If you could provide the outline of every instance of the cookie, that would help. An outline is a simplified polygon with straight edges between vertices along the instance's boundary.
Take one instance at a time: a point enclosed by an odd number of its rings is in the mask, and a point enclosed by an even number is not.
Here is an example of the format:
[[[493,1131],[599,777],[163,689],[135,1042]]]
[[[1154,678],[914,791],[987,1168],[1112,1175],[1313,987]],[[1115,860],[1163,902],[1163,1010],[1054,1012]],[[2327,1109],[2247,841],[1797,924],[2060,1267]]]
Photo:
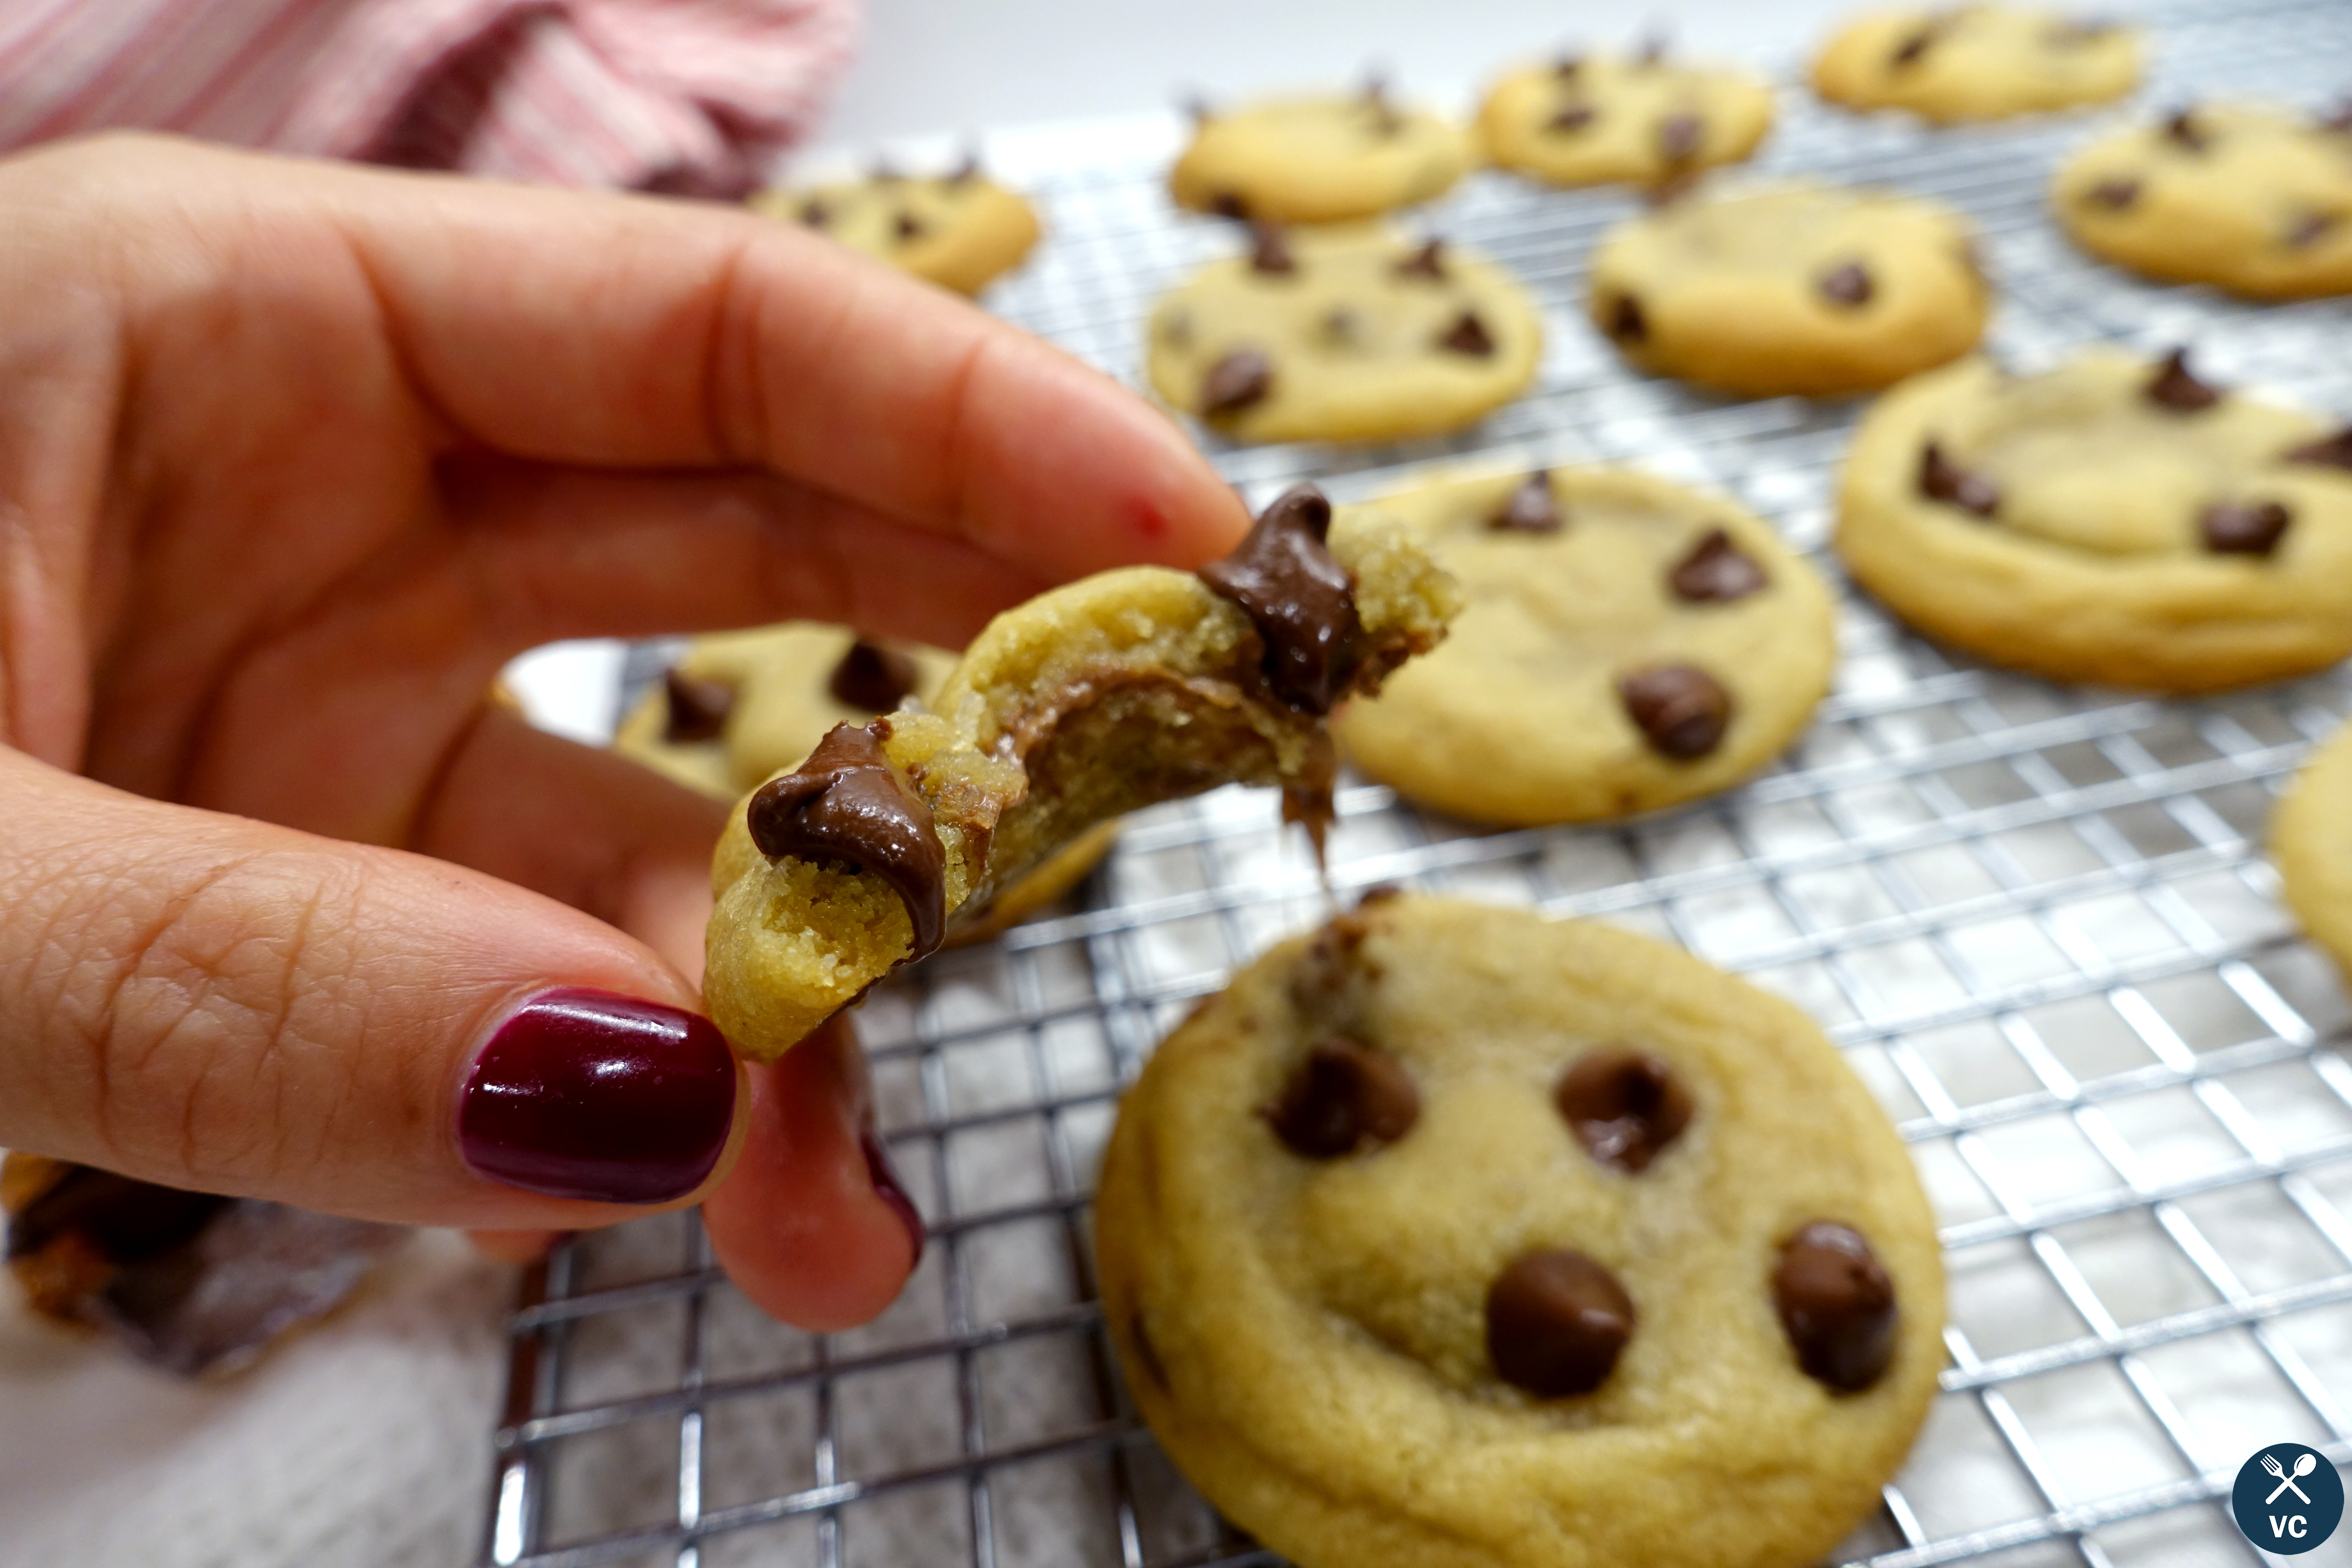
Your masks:
[[[2126,96],[2137,85],[2143,65],[2144,46],[2137,31],[2105,21],[2078,19],[2039,9],[1999,5],[1968,5],[1956,7],[1880,12],[1857,18],[1833,37],[1812,64],[1811,84],[1822,99],[1854,109],[1902,108],[1937,123],[1979,121],[2103,103]]]
[[[1467,139],[1459,128],[1430,112],[1395,103],[1377,80],[1355,97],[1320,96],[1284,99],[1219,110],[1195,106],[1193,137],[1171,170],[1169,186],[1177,205],[1197,211],[1284,223],[1320,224],[1363,218],[1433,198],[1452,187],[1470,164]]]
[[[990,281],[1021,264],[1041,235],[1037,215],[1022,196],[987,179],[970,160],[945,176],[908,176],[882,166],[865,181],[834,184],[805,190],[772,190],[754,195],[749,205],[756,211],[817,230],[851,247],[959,293],[975,295]]]
[[[1750,72],[1674,62],[1654,47],[1629,57],[1574,55],[1515,71],[1495,83],[1481,109],[1475,128],[1485,154],[1493,163],[1558,185],[1576,186],[1624,182],[1654,186],[1712,166],[1745,160],[1769,130],[1774,114],[1769,85]]]
[[[691,788],[730,802],[807,757],[832,728],[896,710],[903,700],[928,704],[953,667],[956,656],[932,647],[864,640],[847,628],[809,621],[700,637],[619,726],[614,748]],[[987,940],[1052,904],[1083,879],[1117,840],[1118,824],[1105,822],[998,892],[985,917],[970,910],[949,940],[958,945]]]
[[[1394,666],[1437,643],[1458,601],[1453,583],[1402,531],[1373,517],[1334,521],[1322,496],[1302,486],[1269,505],[1236,552],[1193,574],[1150,566],[1108,572],[1055,589],[995,618],[970,646],[925,714],[906,711],[831,731],[804,763],[762,784],[737,806],[714,856],[715,908],[708,931],[704,994],[712,1016],[740,1052],[772,1060],[897,964],[936,950],[956,921],[1098,824],[1143,806],[1234,782],[1283,786],[1286,815],[1318,835],[1328,819],[1336,760],[1323,718],[1346,695],[1373,690]]]
[[[1437,433],[1465,426],[1523,393],[1541,357],[1541,326],[1536,308],[1518,285],[1490,262],[1440,239],[1412,240],[1380,228],[1292,232],[1259,226],[1247,254],[1211,264],[1160,301],[1150,319],[1147,370],[1161,399],[1237,442],[1377,440]]]
[[[2329,435],[2312,415],[2204,384],[2179,353],[2157,364],[2102,348],[2044,374],[2013,379],[1980,358],[1925,376],[1885,395],[1861,422],[1842,476],[1836,548],[1854,577],[1921,632],[1994,661],[2056,678],[2193,693],[2322,668],[2352,651],[2352,429]]]
[[[1675,804],[1725,789],[1781,751],[1803,727],[1829,683],[1835,658],[1833,602],[1823,582],[1766,523],[1732,503],[1627,469],[1561,468],[1547,473],[1455,479],[1378,500],[1363,510],[1396,521],[1461,584],[1465,600],[1444,646],[1394,673],[1376,700],[1349,704],[1332,724],[1344,753],[1360,771],[1424,805],[1477,821],[1523,826],[1606,818]]]
[[[1788,186],[1719,195],[1696,195],[1623,222],[1605,236],[1591,265],[1590,319],[1629,361],[1643,369],[1743,395],[1830,395],[1879,388],[1966,353],[1980,337],[1992,300],[1962,219],[1937,203],[1900,195],[1811,186]]]
[[[2329,953],[2340,969],[2352,975],[2352,724],[2344,727],[2315,751],[2275,810],[2271,830],[2271,854],[2279,872],[2284,900],[2309,936]]]
[[[2145,276],[2168,281],[2206,283],[2256,300],[2283,300],[2352,292],[2352,106],[2318,117],[2258,105],[2200,105],[2171,114],[2157,126],[2119,131],[2084,147],[2063,163],[2051,186],[2051,202],[2059,223],[2084,249]]]
[[[1232,1521],[1303,1568],[1794,1568],[1813,1563],[1875,1505],[1937,1390],[1944,1296],[1934,1221],[1905,1149],[1874,1100],[1812,1023],[1790,1005],[1651,940],[1603,926],[1408,895],[1370,904],[1253,963],[1162,1043],[1122,1105],[1102,1173],[1094,1225],[1105,1321],[1137,1405],[1176,1465]]]

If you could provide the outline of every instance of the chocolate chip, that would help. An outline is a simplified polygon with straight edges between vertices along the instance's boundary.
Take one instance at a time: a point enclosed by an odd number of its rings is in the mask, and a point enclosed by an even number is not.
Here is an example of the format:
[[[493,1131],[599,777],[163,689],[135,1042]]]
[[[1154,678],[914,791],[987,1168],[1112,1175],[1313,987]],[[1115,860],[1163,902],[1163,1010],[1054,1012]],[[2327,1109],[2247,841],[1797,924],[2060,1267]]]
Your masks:
[[[1930,439],[1923,449],[1917,485],[1920,493],[1929,499],[1953,505],[1979,517],[1990,518],[1997,511],[2000,500],[1999,489],[1991,480],[1958,467],[1945,457],[1938,444]]]
[[[2352,98],[2347,98],[2330,111],[2324,112],[2315,117],[2315,128],[2323,132],[2331,133],[2352,133]]]
[[[887,759],[874,728],[843,723],[831,730],[797,770],[761,784],[747,805],[747,826],[755,846],[772,860],[786,857],[842,861],[878,877],[892,887],[906,908],[913,933],[912,958],[920,958],[939,947],[944,931],[944,851],[929,806]],[[887,735],[887,721],[875,721]]]
[[[1693,1110],[1690,1093],[1664,1061],[1646,1053],[1620,1048],[1603,1048],[1588,1052],[1572,1065],[1555,1088],[1554,1102],[1580,1144],[1599,1163],[1630,1173],[1641,1173],[1687,1127]]]
[[[846,650],[829,679],[827,689],[837,702],[867,714],[883,714],[895,710],[902,699],[916,689],[919,677],[917,663],[904,653],[877,646],[860,638]]]
[[[1192,342],[1192,321],[1188,311],[1181,309],[1171,309],[1160,319],[1159,327],[1160,339],[1171,347],[1182,349]]]
[[[1343,345],[1352,344],[1357,341],[1362,323],[1358,312],[1348,306],[1336,306],[1326,312],[1318,323],[1323,334],[1330,342]]]
[[[962,187],[979,179],[982,173],[982,163],[977,150],[967,150],[960,163],[944,177],[944,183],[952,187]]]
[[[1686,167],[1672,174],[1648,185],[1642,193],[1645,204],[1653,208],[1664,208],[1681,201],[1696,188],[1701,177],[1699,169]]]
[[[2163,133],[2168,141],[2188,152],[2201,153],[2210,146],[2210,135],[2206,128],[2196,120],[2193,108],[2185,108],[2172,114],[2164,123]]]
[[[1253,246],[1249,264],[1253,273],[1264,275],[1289,275],[1297,272],[1297,263],[1287,244],[1286,236],[1278,226],[1259,223],[1252,225]]]
[[[1849,262],[1835,268],[1820,278],[1817,284],[1818,291],[1832,304],[1852,308],[1866,304],[1873,297],[1874,287],[1868,270],[1859,262]]]
[[[1420,1096],[1410,1076],[1396,1058],[1337,1037],[1318,1043],[1290,1077],[1276,1100],[1264,1111],[1276,1135],[1295,1152],[1310,1159],[1331,1159],[1398,1141],[1411,1130],[1418,1116]]]
[[[2126,177],[2116,177],[2103,180],[2086,188],[2083,199],[2086,204],[2107,210],[2119,212],[2127,209],[2136,204],[2141,193],[2141,184],[2138,180]]]
[[[828,206],[821,200],[812,197],[802,204],[798,215],[799,220],[803,226],[821,229],[826,227],[831,220],[832,213]]]
[[[2206,548],[2211,552],[2270,555],[2292,521],[2290,510],[2277,501],[2263,502],[2219,502],[2207,507],[2199,517],[2200,529]]]
[[[1562,1249],[1541,1249],[1521,1254],[1491,1284],[1486,1301],[1486,1339],[1489,1360],[1497,1378],[1540,1398],[1559,1398],[1592,1392],[1607,1380],[1633,1332],[1636,1316],[1633,1304],[1612,1271],[1583,1253]]]
[[[909,212],[902,211],[894,216],[893,231],[896,237],[901,243],[910,242],[923,236],[928,230],[928,226],[920,218]]]
[[[1202,383],[1202,414],[1210,418],[1240,412],[1262,401],[1272,391],[1273,367],[1266,354],[1254,349],[1241,349],[1224,354],[1210,369]]]
[[[2283,454],[2283,461],[2310,463],[2352,469],[2352,425],[2348,425],[2336,433],[2296,447]]]
[[[1444,259],[1444,241],[1433,237],[1394,265],[1393,272],[1400,277],[1443,280],[1446,276]]]
[[[1559,58],[1555,61],[1552,69],[1554,76],[1561,79],[1570,80],[1576,79],[1582,69],[1584,63],[1580,56],[1568,55]]]
[[[1197,128],[1210,123],[1214,118],[1213,110],[1205,98],[1198,94],[1189,94],[1182,100],[1181,106],[1183,111]]]
[[[1623,341],[1641,342],[1648,337],[1645,315],[1637,299],[1631,295],[1618,295],[1608,310],[1605,330],[1612,338]]]
[[[1771,1281],[1776,1310],[1801,1367],[1808,1375],[1839,1392],[1856,1392],[1873,1385],[1885,1372],[1894,1356],[1898,1313],[1893,1282],[1863,1236],[1843,1224],[1818,1220],[1806,1224],[1783,1246]]]
[[[2343,216],[2338,214],[2312,211],[2305,214],[2290,226],[2284,237],[2284,245],[2293,249],[2306,248],[2316,243],[2337,226]]]
[[[1649,667],[1621,678],[1618,686],[1621,701],[1628,716],[1655,752],[1675,760],[1693,760],[1707,755],[1719,746],[1731,717],[1732,702],[1728,692],[1709,673],[1686,663]]]
[[[1362,657],[1362,634],[1349,574],[1324,547],[1330,519],[1330,504],[1314,487],[1300,485],[1282,494],[1262,512],[1239,547],[1230,555],[1201,568],[1199,574],[1213,591],[1235,602],[1251,618],[1265,646],[1263,668],[1270,689],[1294,708],[1317,714],[1327,713],[1345,690]]]
[[[719,737],[737,698],[735,688],[723,682],[688,675],[675,666],[664,673],[666,716],[663,738],[677,744],[706,742]]]
[[[1696,156],[1704,142],[1704,122],[1699,115],[1685,111],[1669,115],[1659,123],[1657,133],[1657,143],[1661,156],[1670,164],[1685,163]]]
[[[1436,340],[1436,346],[1449,352],[1479,358],[1490,357],[1496,351],[1496,344],[1483,321],[1475,311],[1465,309],[1448,330]]]
[[[2143,395],[2152,403],[2175,412],[2190,413],[2200,411],[2221,400],[2222,390],[2199,380],[2188,368],[2186,347],[2175,347],[2143,388]]]
[[[1583,129],[1596,119],[1596,111],[1590,104],[1575,103],[1564,107],[1547,122],[1547,130],[1560,132],[1571,132]]]
[[[1384,79],[1376,75],[1368,80],[1362,94],[1363,103],[1371,116],[1371,127],[1376,136],[1393,137],[1404,129],[1405,121],[1389,101]]]
[[[1488,520],[1488,527],[1493,531],[1546,534],[1558,533],[1565,521],[1547,472],[1539,470],[1532,473],[1513,491],[1502,508]]]
[[[1769,580],[1761,567],[1732,542],[1727,531],[1717,527],[1705,535],[1670,572],[1667,579],[1674,595],[1687,602],[1731,603],[1767,587]]]
[[[1914,30],[1895,47],[1889,59],[1890,68],[1912,68],[1923,58],[1943,30],[1941,24],[1931,22]]]
[[[1245,221],[1250,215],[1245,198],[1239,192],[1221,191],[1213,195],[1210,204],[1211,210],[1217,215],[1232,219]]]
[[[1656,27],[1646,35],[1640,45],[1634,58],[1634,64],[1646,68],[1654,68],[1664,63],[1671,46],[1671,33],[1664,27]]]

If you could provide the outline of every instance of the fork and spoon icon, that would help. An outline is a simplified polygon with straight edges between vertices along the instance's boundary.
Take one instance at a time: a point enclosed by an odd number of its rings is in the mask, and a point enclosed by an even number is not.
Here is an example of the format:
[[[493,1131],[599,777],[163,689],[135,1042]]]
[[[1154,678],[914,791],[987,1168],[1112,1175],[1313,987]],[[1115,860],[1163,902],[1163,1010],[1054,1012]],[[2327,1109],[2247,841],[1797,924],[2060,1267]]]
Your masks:
[[[2290,1490],[2308,1506],[2312,1500],[2295,1482],[2316,1468],[2317,1456],[2307,1451],[2295,1458],[2291,1474],[2282,1467],[2277,1458],[2268,1453],[2260,1456],[2263,1468],[2280,1482],[2264,1500],[2266,1505],[2274,1501],[2282,1492]]]

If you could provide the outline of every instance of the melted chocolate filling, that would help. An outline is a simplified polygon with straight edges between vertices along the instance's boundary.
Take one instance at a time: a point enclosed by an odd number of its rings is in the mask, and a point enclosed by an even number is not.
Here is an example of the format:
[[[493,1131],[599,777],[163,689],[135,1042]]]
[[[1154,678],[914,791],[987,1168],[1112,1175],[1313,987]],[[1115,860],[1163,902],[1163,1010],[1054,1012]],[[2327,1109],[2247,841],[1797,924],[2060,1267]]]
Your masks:
[[[767,857],[840,861],[879,877],[898,893],[906,908],[913,931],[913,959],[937,950],[944,933],[945,855],[929,806],[888,761],[875,728],[887,734],[887,720],[871,726],[836,725],[798,769],[761,785],[747,805],[747,825],[755,846]]]
[[[1328,500],[1311,486],[1297,486],[1267,506],[1235,552],[1200,569],[1199,574],[1213,590],[1238,605],[1250,617],[1265,647],[1262,669],[1270,689],[1296,710],[1326,715],[1345,691],[1364,654],[1364,639],[1349,573],[1324,547],[1332,513]]]

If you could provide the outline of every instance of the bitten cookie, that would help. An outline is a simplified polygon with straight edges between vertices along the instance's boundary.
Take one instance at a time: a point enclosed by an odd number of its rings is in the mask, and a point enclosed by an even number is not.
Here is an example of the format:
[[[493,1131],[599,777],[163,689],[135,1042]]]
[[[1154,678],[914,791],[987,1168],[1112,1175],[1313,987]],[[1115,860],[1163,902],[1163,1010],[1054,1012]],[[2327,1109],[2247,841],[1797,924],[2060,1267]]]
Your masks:
[[[1042,233],[1034,210],[1018,195],[985,178],[972,162],[944,176],[909,176],[881,168],[865,181],[824,185],[810,190],[773,190],[752,196],[751,209],[821,231],[841,243],[950,289],[971,296],[1024,260]]]
[[[1825,47],[1811,67],[1814,89],[1826,100],[1854,109],[1898,108],[1941,124],[1985,121],[2105,102],[2129,94],[2140,78],[2144,49],[2137,32],[2108,22],[2074,19],[2040,9],[1997,5],[1969,5],[1941,9],[1911,8],[1873,14],[1853,20]]]
[[[1872,1507],[1916,1432],[1942,1365],[1943,1282],[1933,1219],[1904,1147],[1877,1105],[1813,1024],[1794,1008],[1675,950],[1599,925],[1406,895],[1367,905],[1265,955],[1166,1039],[1122,1105],[1102,1173],[1094,1226],[1105,1319],[1137,1405],[1174,1462],[1225,1515],[1301,1568],[1800,1568],[1836,1543]]]
[[[1473,423],[1523,392],[1535,374],[1541,351],[1540,318],[1526,293],[1500,269],[1472,253],[1439,240],[1411,241],[1386,230],[1288,231],[1260,226],[1248,254],[1213,263],[1159,303],[1150,320],[1148,370],[1160,397],[1238,442],[1375,440],[1444,432]]]
[[[731,802],[769,777],[806,759],[831,729],[892,711],[906,699],[928,704],[954,666],[955,656],[931,647],[864,640],[847,628],[805,621],[700,637],[619,725],[614,749],[698,791]],[[1086,877],[1116,840],[1118,825],[1111,821],[1093,829],[998,893],[984,920],[971,910],[947,940],[952,946],[987,940],[1055,901]]]
[[[2158,125],[2118,132],[2092,142],[2066,161],[2052,183],[2051,202],[2059,222],[2084,249],[2146,276],[2168,281],[2204,282],[2252,299],[2279,300],[2352,292],[2352,105],[2318,118],[2257,105],[2201,105],[2177,112]]]
[[[1697,195],[1623,222],[1603,237],[1591,268],[1591,320],[1630,361],[1646,370],[1745,395],[1831,395],[1881,387],[1966,353],[1981,335],[1991,300],[1962,219],[1937,203],[1894,194],[1792,185],[1720,196]]]
[[[1284,223],[1318,224],[1362,218],[1434,198],[1454,185],[1469,165],[1468,140],[1460,129],[1431,112],[1394,103],[1377,81],[1354,97],[1321,96],[1280,100],[1218,110],[1196,106],[1194,135],[1170,174],[1171,193],[1178,205],[1192,210]]]
[[[1836,547],[1855,578],[1920,631],[1997,662],[2054,677],[2189,693],[2318,669],[2352,652],[2352,429],[2328,436],[2312,415],[2204,384],[2179,354],[2155,364],[2110,350],[2096,350],[2046,374],[2015,379],[1976,359],[1898,387],[1871,409],[1858,430],[1843,474]]]
[[[2271,854],[2280,872],[2284,900],[2310,937],[2330,954],[2341,971],[2352,976],[2352,725],[2346,725],[2315,751],[2275,810],[2271,834]]]
[[[1333,721],[1343,752],[1363,772],[1423,804],[1476,820],[1523,826],[1587,820],[1664,806],[1725,789],[1779,752],[1804,725],[1829,684],[1835,658],[1833,602],[1823,582],[1766,523],[1729,501],[1626,469],[1562,468],[1547,473],[1446,481],[1370,503],[1362,510],[1399,521],[1460,582],[1465,600],[1444,645],[1394,674],[1376,700],[1350,703]]]
[[[1494,163],[1561,186],[1623,182],[1655,185],[1703,169],[1746,159],[1769,130],[1774,113],[1769,86],[1761,78],[1739,69],[1684,65],[1652,48],[1632,56],[1571,56],[1515,71],[1495,84],[1481,109],[1476,129],[1486,154]]]

